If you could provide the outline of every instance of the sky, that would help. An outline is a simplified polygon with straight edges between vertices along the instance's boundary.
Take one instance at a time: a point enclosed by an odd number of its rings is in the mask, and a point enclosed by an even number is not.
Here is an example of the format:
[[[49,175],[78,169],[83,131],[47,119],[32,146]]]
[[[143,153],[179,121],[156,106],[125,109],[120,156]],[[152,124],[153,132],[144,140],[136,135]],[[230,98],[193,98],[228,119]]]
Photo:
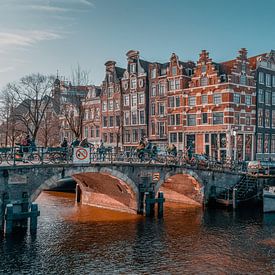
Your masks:
[[[91,84],[100,85],[104,77],[104,63],[108,60],[115,60],[120,67],[126,67],[126,52],[131,49],[139,50],[141,58],[151,61],[167,62],[172,52],[176,53],[182,61],[191,60],[197,61],[201,50],[206,49],[215,62],[220,62],[235,58],[239,49],[243,47],[247,48],[249,56],[255,55],[275,49],[275,0],[166,0],[18,0],[0,0],[0,90],[9,82],[18,80],[25,75],[33,73],[54,74],[59,70],[59,75],[69,78],[72,70],[80,65],[82,69],[90,72]]]

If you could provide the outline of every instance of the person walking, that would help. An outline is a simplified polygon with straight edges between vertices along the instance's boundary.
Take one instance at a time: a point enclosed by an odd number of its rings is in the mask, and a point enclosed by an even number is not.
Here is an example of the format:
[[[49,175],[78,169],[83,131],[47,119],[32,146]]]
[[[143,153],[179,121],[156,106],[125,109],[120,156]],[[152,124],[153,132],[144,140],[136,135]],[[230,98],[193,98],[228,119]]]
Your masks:
[[[29,156],[29,151],[31,143],[30,136],[27,134],[25,138],[24,137],[20,144],[20,150],[23,154],[23,156],[22,160],[25,164],[27,162],[28,154]]]

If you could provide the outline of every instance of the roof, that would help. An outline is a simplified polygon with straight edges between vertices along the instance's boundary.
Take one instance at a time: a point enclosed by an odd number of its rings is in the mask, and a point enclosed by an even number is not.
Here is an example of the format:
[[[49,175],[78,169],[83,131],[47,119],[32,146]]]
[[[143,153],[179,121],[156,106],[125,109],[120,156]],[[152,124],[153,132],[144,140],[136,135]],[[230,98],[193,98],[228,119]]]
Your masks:
[[[124,73],[126,69],[119,67],[115,67],[116,73],[118,78],[122,78]]]

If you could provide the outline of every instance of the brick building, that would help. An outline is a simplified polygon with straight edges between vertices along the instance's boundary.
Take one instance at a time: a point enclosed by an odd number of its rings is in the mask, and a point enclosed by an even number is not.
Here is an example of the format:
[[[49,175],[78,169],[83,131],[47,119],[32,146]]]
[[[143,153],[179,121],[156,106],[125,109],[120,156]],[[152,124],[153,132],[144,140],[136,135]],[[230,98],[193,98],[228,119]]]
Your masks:
[[[185,143],[190,153],[205,153],[214,158],[219,159],[224,159],[227,157],[249,160],[253,158],[254,138],[256,119],[256,105],[255,83],[246,49],[241,49],[237,58],[228,62],[218,63],[213,62],[208,53],[204,49],[201,53],[191,81],[188,88],[184,92],[185,101],[184,116],[184,125]]]
[[[100,98],[101,102],[101,137],[106,146],[110,146],[114,148],[121,149],[122,147],[122,134],[123,130],[122,109],[122,93],[121,80],[123,76],[125,69],[115,66],[117,62],[113,61],[107,61],[105,64],[105,78],[102,84],[102,90]]]
[[[257,69],[256,73],[257,85],[257,114],[256,135],[257,143],[256,149],[256,153],[257,159],[264,159],[268,160],[270,157],[270,153],[275,154],[275,52],[273,49],[270,53],[259,56],[257,60]]]
[[[140,59],[138,51],[131,50],[126,53],[127,59],[127,68],[124,74],[122,80],[123,108],[123,146],[125,150],[129,151],[131,148],[135,148],[138,144],[140,139],[144,136],[148,136],[148,119],[149,115],[148,111],[149,99],[149,92],[148,71],[150,63],[144,60]]]

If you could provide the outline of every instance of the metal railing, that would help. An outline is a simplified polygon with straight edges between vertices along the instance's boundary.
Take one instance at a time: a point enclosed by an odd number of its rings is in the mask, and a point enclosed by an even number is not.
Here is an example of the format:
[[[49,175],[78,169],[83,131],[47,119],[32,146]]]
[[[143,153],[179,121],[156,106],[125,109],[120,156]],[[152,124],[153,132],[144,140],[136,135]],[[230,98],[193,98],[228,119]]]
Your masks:
[[[90,148],[84,148],[88,154],[86,157],[86,163],[102,163],[100,162],[109,163],[130,163],[157,164],[170,165],[189,168],[205,170],[226,171],[239,172],[243,171],[241,164],[236,162],[223,162],[212,160],[204,161],[192,158],[191,161],[182,154],[178,154],[177,156],[167,153],[163,154],[153,154],[149,152],[144,152],[140,154],[135,151],[131,152],[126,152],[126,151],[115,153],[109,147],[104,150],[100,148],[88,147]],[[0,166],[14,166],[27,164],[30,165],[35,165],[75,163],[74,159],[75,151],[83,147],[76,147],[74,148],[70,147],[66,148],[60,147],[38,147],[34,148],[25,146],[17,146],[15,147],[0,148]]]

